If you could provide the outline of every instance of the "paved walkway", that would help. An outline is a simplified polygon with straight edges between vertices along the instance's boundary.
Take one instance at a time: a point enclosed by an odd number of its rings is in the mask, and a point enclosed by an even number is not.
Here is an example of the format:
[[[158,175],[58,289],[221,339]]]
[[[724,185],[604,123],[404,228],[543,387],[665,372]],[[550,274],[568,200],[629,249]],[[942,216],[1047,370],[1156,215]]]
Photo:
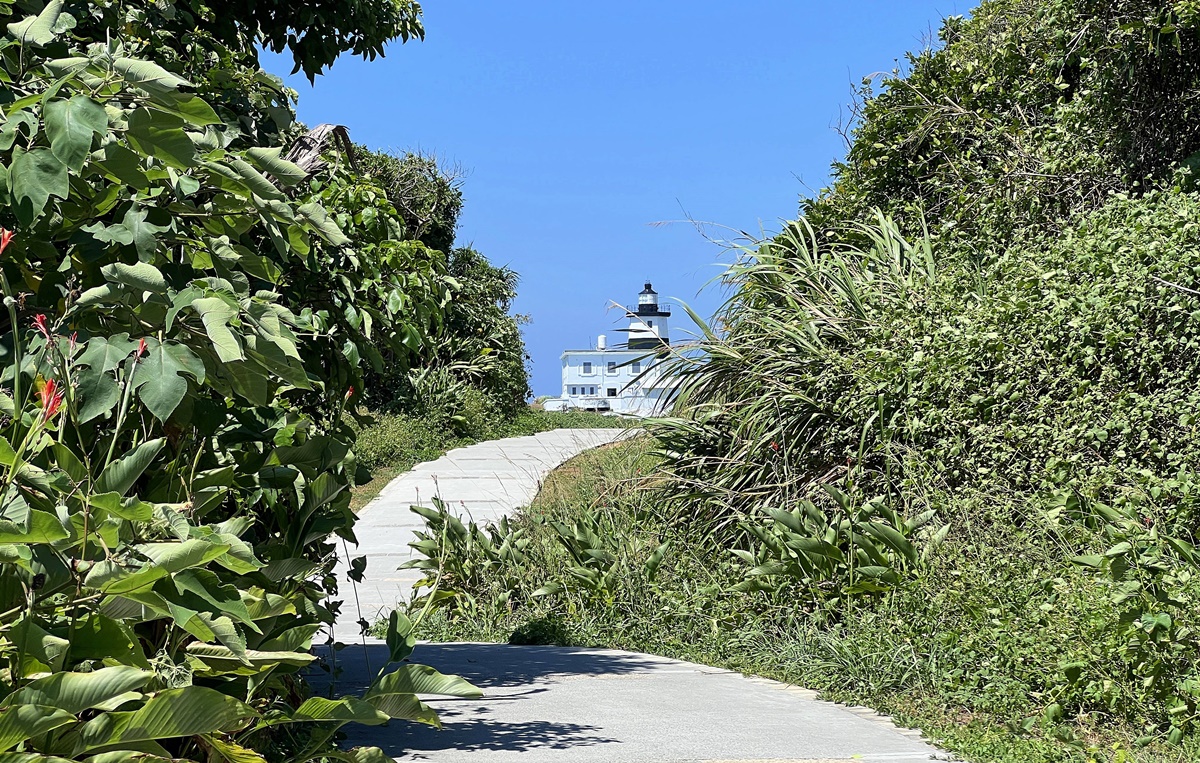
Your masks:
[[[490,763],[863,763],[920,763],[953,759],[922,741],[918,732],[902,729],[867,708],[850,708],[817,700],[814,692],[725,670],[648,655],[613,650],[489,644],[419,644],[411,659],[466,678],[484,691],[483,699],[425,698],[442,719],[444,730],[396,721],[379,727],[348,726],[345,746],[376,745],[399,761]],[[377,669],[386,659],[386,647],[376,642],[365,647],[352,646],[340,653],[340,693],[360,693],[374,674],[366,669],[368,662]]]
[[[922,741],[918,732],[901,729],[866,708],[849,708],[817,700],[813,692],[728,671],[659,657],[613,650],[455,643],[418,645],[413,660],[468,679],[484,691],[482,699],[427,698],[444,722],[444,730],[397,721],[381,727],[348,726],[345,746],[376,745],[399,761],[476,761],[480,763],[913,763],[952,759]],[[369,559],[366,582],[357,589],[368,619],[386,612],[408,592],[415,577],[394,568],[410,557],[407,545],[420,521],[407,507],[437,494],[476,520],[494,519],[530,502],[547,471],[581,451],[618,439],[622,430],[562,430],[541,435],[482,444],[452,452],[395,480],[363,513],[355,530]],[[337,694],[359,694],[386,660],[386,646],[373,638],[347,647],[336,658],[340,672]],[[353,600],[338,632],[340,641],[353,642]],[[312,676],[319,692],[328,679]]]
[[[413,532],[424,528],[424,521],[410,510],[411,505],[432,506],[432,497],[439,497],[461,516],[479,522],[494,521],[520,507],[528,505],[536,495],[546,474],[579,453],[615,441],[628,430],[614,429],[561,429],[529,436],[485,442],[450,451],[435,461],[424,463],[395,479],[361,511],[354,530],[360,545],[349,547],[349,557],[367,556],[366,578],[355,586],[348,582],[346,553],[342,553],[337,572],[344,602],[334,630],[337,639],[346,643],[358,640],[360,617],[371,623],[390,614],[398,602],[408,600],[413,584],[422,577],[420,571],[396,569],[415,555],[409,544],[415,539]]]

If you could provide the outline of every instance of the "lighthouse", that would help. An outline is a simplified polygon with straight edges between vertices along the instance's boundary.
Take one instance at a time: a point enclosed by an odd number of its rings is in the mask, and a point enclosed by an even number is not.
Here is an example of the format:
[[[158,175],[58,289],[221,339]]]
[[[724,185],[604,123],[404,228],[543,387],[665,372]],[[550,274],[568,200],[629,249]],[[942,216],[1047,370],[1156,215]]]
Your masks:
[[[643,290],[639,295],[636,307],[629,306],[628,349],[652,350],[670,344],[669,321],[671,314],[670,306],[660,304],[657,293],[650,282],[646,282]]]
[[[669,409],[673,396],[673,384],[660,372],[659,364],[670,345],[669,322],[672,307],[661,303],[650,281],[646,283],[635,304],[624,306],[629,326],[613,329],[628,336],[627,342],[609,342],[606,336],[600,335],[593,346],[586,349],[569,349],[562,353],[562,396],[543,400],[545,410],[588,410],[628,416],[658,416]]]

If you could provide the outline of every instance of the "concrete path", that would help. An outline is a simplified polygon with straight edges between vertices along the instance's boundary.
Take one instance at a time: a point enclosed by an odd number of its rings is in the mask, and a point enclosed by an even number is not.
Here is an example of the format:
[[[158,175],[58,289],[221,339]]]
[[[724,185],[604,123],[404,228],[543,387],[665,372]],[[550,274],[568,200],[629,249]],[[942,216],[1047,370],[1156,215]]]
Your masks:
[[[866,708],[849,708],[817,700],[813,692],[728,671],[647,655],[611,650],[453,643],[419,645],[411,659],[468,679],[485,691],[482,699],[427,698],[445,724],[444,730],[398,721],[380,727],[348,726],[344,746],[375,745],[400,761],[476,761],[486,763],[900,763],[952,759],[923,742],[918,733],[901,729]],[[428,505],[435,494],[475,521],[493,520],[531,502],[547,472],[580,452],[619,439],[623,430],[561,430],[531,437],[513,438],[455,450],[396,479],[364,509],[355,530],[361,546],[351,556],[368,556],[367,577],[356,589],[363,616],[371,622],[408,596],[417,574],[395,568],[412,557],[408,544],[422,524],[409,505]],[[386,661],[387,649],[378,639],[360,639],[352,590],[344,588],[347,606],[338,623],[336,637],[349,645],[335,656],[326,651],[339,676],[334,692],[359,696]],[[309,676],[318,694],[330,691],[328,673],[315,672]]]
[[[455,643],[419,645],[411,659],[466,678],[485,691],[482,699],[426,698],[442,719],[444,730],[397,721],[378,727],[348,726],[345,747],[360,745],[378,746],[399,761],[506,763],[830,763],[916,763],[953,759],[922,741],[918,732],[897,728],[889,720],[865,708],[850,708],[817,700],[814,692],[719,669],[648,655],[613,650]],[[342,693],[359,693],[377,670],[386,660],[386,647],[377,643],[348,647],[338,656],[343,672],[337,688]]]
[[[413,505],[432,506],[432,497],[439,497],[461,516],[479,522],[493,521],[533,501],[546,474],[579,453],[615,441],[628,430],[614,429],[561,429],[530,436],[481,443],[451,451],[435,461],[424,463],[395,479],[361,511],[354,531],[360,544],[342,552],[337,572],[343,603],[334,631],[336,639],[348,643],[358,641],[360,617],[371,623],[390,614],[398,602],[408,600],[413,584],[422,576],[418,571],[396,569],[415,555],[408,544],[414,540],[414,531],[424,528],[423,520],[409,509]],[[364,581],[353,586],[347,578],[348,557],[368,557]]]

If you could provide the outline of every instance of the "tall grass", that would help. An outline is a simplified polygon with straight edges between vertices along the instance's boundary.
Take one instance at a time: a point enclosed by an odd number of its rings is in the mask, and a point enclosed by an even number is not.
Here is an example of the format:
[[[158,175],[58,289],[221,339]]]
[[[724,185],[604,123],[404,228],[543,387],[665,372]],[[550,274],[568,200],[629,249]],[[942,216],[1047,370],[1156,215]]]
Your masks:
[[[732,295],[709,323],[698,318],[702,338],[690,351],[676,354],[668,366],[676,381],[677,404],[672,417],[658,421],[652,430],[662,443],[679,511],[719,532],[748,517],[755,507],[783,507],[820,495],[815,489],[823,484],[844,484],[853,472],[857,479],[887,477],[886,451],[893,431],[887,416],[898,391],[886,378],[887,354],[861,353],[864,342],[879,329],[885,316],[913,308],[921,298],[921,287],[935,276],[934,258],[928,238],[909,244],[891,220],[880,216],[874,225],[853,227],[851,242],[825,243],[803,220],[790,224],[779,236],[752,250],[744,250],[722,280]],[[857,380],[879,373],[881,384],[863,389]]]

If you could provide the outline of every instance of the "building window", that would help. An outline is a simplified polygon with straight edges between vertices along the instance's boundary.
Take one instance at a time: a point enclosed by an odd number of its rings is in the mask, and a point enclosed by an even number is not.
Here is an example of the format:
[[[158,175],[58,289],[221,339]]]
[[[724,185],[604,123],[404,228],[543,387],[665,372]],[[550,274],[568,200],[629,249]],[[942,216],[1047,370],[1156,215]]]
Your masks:
[[[596,387],[590,387],[590,393],[588,394],[595,395],[596,393]]]
[[[583,362],[582,367],[582,374],[589,374],[593,373],[592,366],[592,362]]]
[[[639,374],[641,371],[641,366],[640,361],[633,361],[631,368],[632,374]]]
[[[617,363],[614,361],[609,361],[607,365],[608,373],[611,374],[617,374]]]
[[[647,325],[649,328],[653,328],[654,325],[653,320],[649,320],[647,321]]]
[[[617,395],[617,389],[615,388],[608,388],[607,391],[607,396],[610,397],[616,397]]]
[[[577,394],[577,387],[571,387],[570,390],[570,395],[574,396],[575,395]]]

